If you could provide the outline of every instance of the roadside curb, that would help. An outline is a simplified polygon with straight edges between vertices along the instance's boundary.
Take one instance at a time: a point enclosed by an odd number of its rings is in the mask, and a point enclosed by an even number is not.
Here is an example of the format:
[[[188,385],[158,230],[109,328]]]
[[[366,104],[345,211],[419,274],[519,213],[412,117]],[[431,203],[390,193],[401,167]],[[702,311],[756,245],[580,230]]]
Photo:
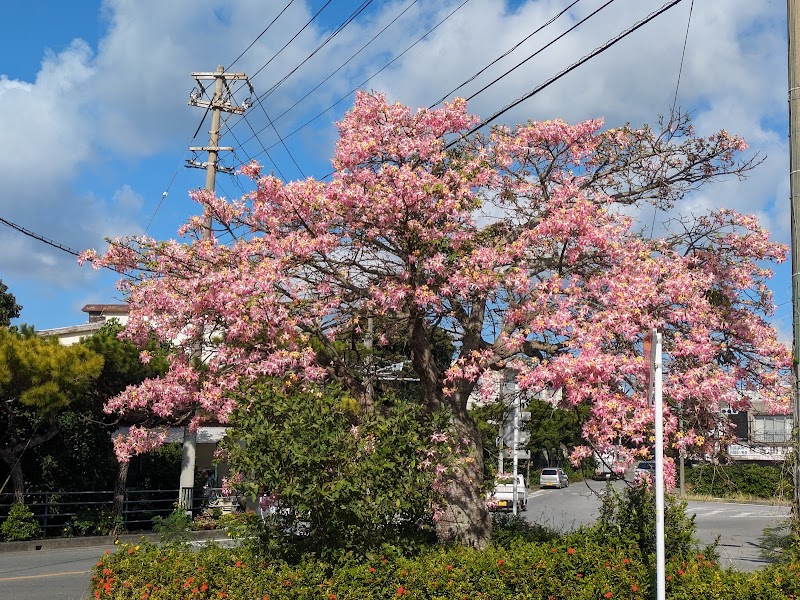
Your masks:
[[[120,544],[135,544],[145,541],[152,543],[158,543],[161,535],[153,533],[142,533],[138,534],[124,534],[116,536],[94,536],[67,538],[49,538],[34,540],[14,542],[0,542],[0,553],[56,550],[63,549],[94,547],[114,546],[116,542]],[[228,541],[225,530],[204,530],[202,531],[187,532],[186,542],[198,541]]]

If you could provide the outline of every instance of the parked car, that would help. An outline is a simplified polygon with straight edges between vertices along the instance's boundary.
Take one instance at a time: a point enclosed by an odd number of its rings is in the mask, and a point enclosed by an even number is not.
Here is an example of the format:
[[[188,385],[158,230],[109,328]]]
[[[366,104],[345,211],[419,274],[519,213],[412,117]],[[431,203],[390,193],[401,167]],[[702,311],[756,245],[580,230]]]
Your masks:
[[[496,477],[494,490],[490,494],[488,499],[490,508],[498,510],[512,510],[514,498],[514,476],[510,474],[500,474]],[[527,510],[528,492],[523,475],[517,475],[517,506],[518,510],[523,511]]]
[[[634,479],[638,479],[642,476],[646,476],[652,479],[655,474],[655,461],[640,461],[635,468],[634,473]]]
[[[542,469],[540,476],[540,487],[544,488],[549,487],[561,488],[570,486],[567,474],[560,468],[555,468],[551,467]]]

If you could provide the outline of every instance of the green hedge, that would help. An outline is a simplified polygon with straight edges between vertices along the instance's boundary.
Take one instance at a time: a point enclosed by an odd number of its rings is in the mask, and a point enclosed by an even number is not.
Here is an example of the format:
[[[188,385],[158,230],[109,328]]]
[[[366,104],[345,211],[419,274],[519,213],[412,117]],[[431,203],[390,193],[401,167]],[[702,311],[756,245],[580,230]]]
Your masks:
[[[691,492],[700,495],[708,495],[718,497],[731,497],[739,494],[761,498],[772,498],[779,497],[790,498],[792,494],[791,473],[783,471],[778,467],[747,464],[733,464],[731,465],[699,465],[686,470],[686,482]]]
[[[362,559],[343,560],[337,566],[317,561],[303,561],[296,565],[269,559],[250,550],[210,546],[192,551],[180,546],[122,546],[116,553],[104,556],[94,568],[91,591],[94,598],[150,600],[183,598],[243,600],[264,599],[367,600],[393,598],[422,599],[488,599],[553,598],[596,600],[606,598],[646,599],[652,596],[651,570],[646,567],[635,547],[601,547],[579,536],[568,536],[556,544],[521,542],[506,548],[494,545],[480,552],[457,548],[423,550],[416,558],[374,554]],[[722,570],[715,561],[701,554],[667,564],[667,596],[672,600],[708,598],[739,600],[764,600],[800,597],[800,567],[794,565],[771,566],[753,574]]]

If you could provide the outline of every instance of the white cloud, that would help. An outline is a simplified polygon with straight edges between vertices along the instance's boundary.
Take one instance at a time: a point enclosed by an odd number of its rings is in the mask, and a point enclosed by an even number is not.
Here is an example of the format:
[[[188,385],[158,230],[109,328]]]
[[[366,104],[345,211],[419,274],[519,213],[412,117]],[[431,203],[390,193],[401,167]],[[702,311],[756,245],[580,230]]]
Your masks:
[[[186,106],[193,71],[210,71],[239,55],[284,5],[256,0],[173,0],[169,1],[104,0],[103,15],[107,30],[95,49],[78,39],[59,53],[46,53],[35,81],[16,81],[0,75],[0,111],[11,116],[4,125],[4,146],[13,150],[0,154],[4,183],[0,216],[77,249],[100,244],[103,236],[142,232],[170,176],[154,174],[159,161],[172,163],[188,144],[203,112]],[[744,136],[768,160],[743,184],[733,180],[709,189],[686,204],[688,208],[725,204],[760,215],[782,240],[787,240],[787,152],[784,132],[786,107],[785,4],[780,0],[695,2],[678,98],[680,106],[693,109],[698,131],[704,134],[722,127]],[[654,122],[659,113],[668,113],[673,98],[689,6],[684,2],[499,119],[507,123],[558,117],[571,121],[604,116],[608,125]],[[513,10],[502,0],[484,0],[468,3],[408,53],[365,85],[413,106],[429,105],[568,5],[567,0],[515,1]],[[661,5],[661,0],[620,0],[470,102],[470,109],[485,117],[538,85]],[[276,124],[284,136],[364,81],[461,3],[451,0],[416,4],[367,49]],[[332,6],[268,66],[264,66],[322,4],[296,2],[233,68],[251,74],[257,93],[263,94],[317,47],[349,13]],[[314,87],[409,4],[403,1],[375,3],[264,101],[273,119]],[[75,259],[5,228],[0,230],[0,270],[4,277],[37,278],[64,289],[90,285],[98,277],[89,269],[72,269]],[[331,124],[353,102],[349,99],[286,142],[305,169],[325,169],[336,137]],[[466,97],[601,5],[599,1],[583,2],[458,93]],[[196,208],[184,199],[184,191],[202,179],[180,175],[163,210],[188,214]],[[253,135],[247,123],[235,117],[224,143],[237,146]],[[288,177],[298,176],[283,148],[270,150]],[[267,126],[263,109],[254,106],[247,119],[257,131]],[[268,166],[262,147],[253,139],[239,155],[258,155]],[[269,128],[259,136],[268,147],[278,139]],[[206,144],[207,121],[192,144]]]

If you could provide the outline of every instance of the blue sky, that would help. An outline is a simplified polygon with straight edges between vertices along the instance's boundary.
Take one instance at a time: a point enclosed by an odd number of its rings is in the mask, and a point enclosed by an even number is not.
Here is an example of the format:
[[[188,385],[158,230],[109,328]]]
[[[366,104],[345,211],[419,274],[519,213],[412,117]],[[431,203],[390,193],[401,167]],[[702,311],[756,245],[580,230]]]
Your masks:
[[[0,165],[3,176],[0,217],[72,249],[103,248],[103,238],[145,232],[158,238],[174,238],[178,227],[197,210],[186,193],[205,184],[203,171],[183,168],[188,146],[207,143],[207,120],[194,139],[203,111],[186,105],[194,71],[213,71],[219,63],[228,67],[280,11],[289,0],[190,0],[11,1],[4,4],[6,30],[0,40],[0,108],[6,116]],[[254,156],[289,180],[301,177],[294,160],[308,177],[327,175],[335,136],[334,123],[353,101],[348,92],[374,75],[365,86],[413,106],[429,105],[572,3],[566,0],[471,0],[390,66],[375,74],[456,8],[464,0],[374,0],[336,37],[298,70],[243,119],[231,117],[221,143],[237,150],[223,160],[230,166]],[[687,214],[722,205],[757,215],[778,241],[789,242],[787,106],[785,4],[782,0],[695,2],[677,104],[691,111],[700,134],[723,128],[744,136],[765,161],[746,182],[724,181],[688,199],[680,209]],[[654,123],[659,114],[668,113],[673,100],[691,0],[687,0],[503,117],[507,124],[560,117],[570,121],[604,116],[608,125]],[[44,329],[85,322],[82,305],[119,301],[114,274],[78,266],[75,257],[0,224],[0,278],[24,307],[19,321]],[[485,117],[508,104],[662,5],[662,0],[617,0],[584,25],[470,102],[470,111]],[[276,57],[275,53],[322,7],[324,0],[295,0],[275,24],[232,68],[252,75],[256,94],[263,94],[294,68],[363,3],[359,0],[333,0],[300,36]],[[602,0],[580,0],[565,15],[458,93],[467,96],[602,5]],[[406,8],[406,12],[366,49],[275,123],[290,152],[278,145],[270,150],[271,162],[262,151],[279,141],[267,124],[306,95]],[[790,334],[788,268],[780,268],[774,283],[777,325],[786,339]],[[242,193],[234,177],[219,175],[217,193],[230,197]],[[289,134],[341,98],[337,106],[294,135]]]

